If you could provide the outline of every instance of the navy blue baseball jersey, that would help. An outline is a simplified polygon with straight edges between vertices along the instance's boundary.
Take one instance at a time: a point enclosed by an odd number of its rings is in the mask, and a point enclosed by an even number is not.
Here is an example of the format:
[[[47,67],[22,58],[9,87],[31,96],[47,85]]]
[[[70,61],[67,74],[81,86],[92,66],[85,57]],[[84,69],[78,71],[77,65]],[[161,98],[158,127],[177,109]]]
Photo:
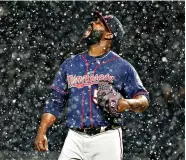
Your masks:
[[[58,71],[52,85],[51,84],[52,91],[51,95],[44,108],[44,113],[50,113],[57,117],[59,116],[65,106],[67,106],[66,121],[66,126],[70,128],[87,128],[99,126],[105,126],[109,125],[113,123],[121,125],[122,114],[113,121],[113,118],[110,118],[108,114],[103,111],[102,107],[97,105],[96,100],[96,96],[98,84],[99,81],[102,80],[113,82],[114,88],[125,98],[129,99],[133,98],[138,95],[145,95],[149,100],[149,96],[147,91],[144,87],[136,71],[131,64],[112,51],[110,51],[102,56],[98,57],[94,57],[90,56],[87,52],[82,53],[67,59],[63,62]]]

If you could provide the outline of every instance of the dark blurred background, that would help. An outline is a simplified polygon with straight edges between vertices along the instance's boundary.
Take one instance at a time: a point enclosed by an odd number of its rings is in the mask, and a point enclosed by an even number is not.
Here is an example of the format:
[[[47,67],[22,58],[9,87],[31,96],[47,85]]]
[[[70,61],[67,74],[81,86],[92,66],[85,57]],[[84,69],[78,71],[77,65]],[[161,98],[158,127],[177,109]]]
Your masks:
[[[38,153],[34,151],[33,144],[40,121],[40,119],[45,102],[50,92],[50,86],[60,65],[68,55],[67,50],[72,47],[85,30],[95,8],[104,14],[113,14],[122,22],[125,33],[123,41],[119,55],[129,61],[137,70],[145,86],[150,93],[151,104],[148,110],[142,113],[125,112],[123,135],[124,159],[127,160],[183,160],[185,156],[184,134],[185,128],[185,60],[185,1],[163,1],[159,2],[153,1],[146,1],[137,2],[133,1],[93,2],[69,1],[49,2],[1,2],[0,3],[0,107],[0,160],[56,160],[62,148],[67,131],[64,126],[64,114],[61,118],[48,132],[49,146],[49,151],[45,153]],[[80,45],[75,52],[80,52],[85,49]]]

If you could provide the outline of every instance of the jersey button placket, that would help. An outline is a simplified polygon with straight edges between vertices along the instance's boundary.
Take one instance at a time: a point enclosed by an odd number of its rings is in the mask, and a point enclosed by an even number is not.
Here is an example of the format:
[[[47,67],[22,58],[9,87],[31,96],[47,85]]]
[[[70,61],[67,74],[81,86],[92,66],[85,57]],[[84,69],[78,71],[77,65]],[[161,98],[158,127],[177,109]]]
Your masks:
[[[91,127],[95,126],[93,125],[93,121],[92,116],[93,118],[92,111],[92,90],[91,81],[89,86],[88,84],[88,88],[89,100],[89,110],[90,114],[89,115],[90,123],[90,127]],[[93,61],[89,62],[91,63],[86,63],[88,64],[87,69],[87,74],[92,74],[92,71],[94,70],[92,70],[94,62],[93,64]]]

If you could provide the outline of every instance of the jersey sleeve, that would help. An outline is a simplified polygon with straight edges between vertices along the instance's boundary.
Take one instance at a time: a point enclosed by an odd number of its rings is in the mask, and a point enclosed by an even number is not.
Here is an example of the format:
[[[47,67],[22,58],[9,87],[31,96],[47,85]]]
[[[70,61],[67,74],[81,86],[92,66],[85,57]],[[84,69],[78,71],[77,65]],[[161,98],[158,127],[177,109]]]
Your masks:
[[[65,64],[66,60],[60,67],[57,73],[56,74],[55,78],[51,86],[52,89],[57,91],[58,92],[62,94],[68,94],[68,86],[67,81],[66,68],[65,66],[66,62]]]
[[[44,108],[43,113],[50,113],[57,117],[60,115],[66,103],[68,95],[68,88],[66,76],[65,63],[63,63],[60,67],[51,86],[51,90],[52,90]]]
[[[127,67],[127,70],[125,76],[123,85],[125,94],[126,94],[126,98],[134,98],[139,95],[145,95],[149,102],[149,93],[145,88],[142,83],[138,74],[134,68],[130,63]]]

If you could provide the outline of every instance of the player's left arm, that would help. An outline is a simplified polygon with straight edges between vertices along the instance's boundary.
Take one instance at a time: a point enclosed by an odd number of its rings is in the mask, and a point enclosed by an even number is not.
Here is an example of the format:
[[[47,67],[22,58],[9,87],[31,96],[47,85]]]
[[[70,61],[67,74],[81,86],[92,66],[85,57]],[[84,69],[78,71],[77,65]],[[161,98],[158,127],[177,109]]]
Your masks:
[[[126,110],[130,110],[136,112],[142,112],[146,110],[148,108],[149,104],[148,100],[147,99],[144,95],[139,95],[137,96],[132,99],[125,99],[123,98],[119,100],[118,107],[118,112],[122,113],[123,112]]]
[[[126,98],[121,98],[118,102],[118,112],[123,112],[126,110],[130,110],[136,112],[142,112],[146,110],[149,106],[149,93],[145,88],[143,85],[142,81],[141,81],[139,76],[137,72],[133,66],[129,63],[126,68],[127,72],[126,73],[128,74],[125,74],[124,79],[123,87],[127,96]]]

